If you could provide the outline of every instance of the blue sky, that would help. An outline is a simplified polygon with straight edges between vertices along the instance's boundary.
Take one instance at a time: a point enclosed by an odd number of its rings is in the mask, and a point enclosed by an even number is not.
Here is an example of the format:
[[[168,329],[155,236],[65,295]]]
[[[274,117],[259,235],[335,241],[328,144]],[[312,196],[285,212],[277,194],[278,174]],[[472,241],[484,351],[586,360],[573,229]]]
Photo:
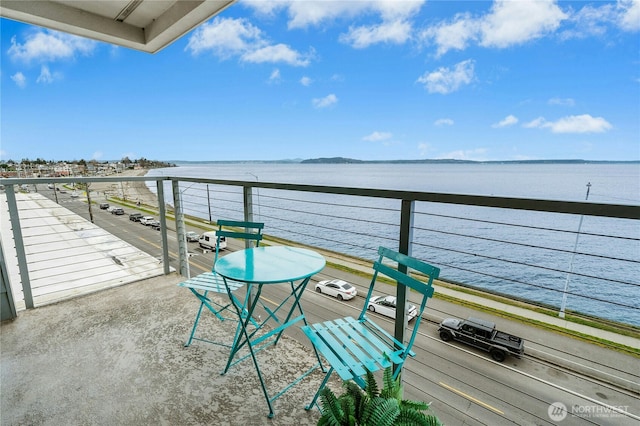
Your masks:
[[[612,160],[640,160],[640,0],[600,1],[324,1],[240,1],[159,52],[153,55],[1,19],[1,122],[0,161],[43,158],[47,160],[118,160],[125,157],[161,160],[269,160],[342,156],[366,160],[447,158],[481,160],[560,159]]]

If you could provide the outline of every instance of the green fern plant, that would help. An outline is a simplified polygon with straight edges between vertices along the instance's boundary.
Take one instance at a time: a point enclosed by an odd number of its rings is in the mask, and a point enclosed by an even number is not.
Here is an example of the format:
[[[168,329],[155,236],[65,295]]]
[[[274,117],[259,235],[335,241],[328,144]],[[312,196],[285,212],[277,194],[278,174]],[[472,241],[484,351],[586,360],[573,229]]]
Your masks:
[[[402,388],[399,377],[394,381],[392,367],[387,367],[383,375],[383,387],[380,391],[373,373],[367,370],[364,391],[352,380],[343,382],[344,393],[338,397],[327,387],[323,388],[320,394],[321,417],[316,425],[320,426],[406,426],[410,425],[423,426],[443,426],[435,415],[428,413],[430,409],[429,404],[402,399]]]

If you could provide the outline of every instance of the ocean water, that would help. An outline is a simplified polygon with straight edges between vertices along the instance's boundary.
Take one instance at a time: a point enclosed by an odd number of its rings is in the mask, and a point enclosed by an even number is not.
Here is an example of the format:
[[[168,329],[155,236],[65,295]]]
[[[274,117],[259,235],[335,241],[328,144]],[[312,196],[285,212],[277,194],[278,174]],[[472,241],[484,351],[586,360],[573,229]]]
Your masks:
[[[500,293],[556,307],[561,305],[563,287],[570,286],[565,308],[640,326],[640,221],[561,215],[422,203],[415,218],[413,254],[442,267],[442,277]],[[149,176],[165,175],[202,178],[403,190],[571,201],[584,201],[587,197],[590,202],[640,205],[640,164],[292,164],[238,163],[230,164],[208,163],[198,164],[188,163],[175,168],[150,170]],[[377,245],[393,246],[397,239],[397,227],[379,224],[398,224],[397,206],[387,200],[370,200],[365,221],[337,196],[305,194],[304,199],[331,204],[315,208],[319,216],[301,219],[302,222],[318,221],[317,228],[302,225],[296,240],[370,259]],[[293,223],[288,230],[295,233],[297,218],[305,216],[286,199],[270,198],[269,191],[261,189],[257,198],[261,214],[268,218],[271,208],[277,216],[290,215]],[[189,206],[208,202],[184,190],[185,209],[188,213],[206,217],[201,210],[189,211]],[[216,194],[217,203],[232,203],[233,194]],[[323,214],[335,217],[337,222],[328,227],[322,225],[327,220]],[[349,228],[353,233],[340,232],[341,227]],[[540,247],[561,248],[547,251]],[[505,224],[518,223],[517,228]]]

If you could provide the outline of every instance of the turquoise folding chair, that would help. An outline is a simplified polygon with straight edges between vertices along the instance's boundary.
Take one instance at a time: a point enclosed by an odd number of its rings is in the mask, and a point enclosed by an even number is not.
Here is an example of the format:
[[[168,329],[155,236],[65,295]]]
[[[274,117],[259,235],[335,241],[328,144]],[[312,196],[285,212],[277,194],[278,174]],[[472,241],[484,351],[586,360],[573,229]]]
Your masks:
[[[363,307],[358,319],[348,317],[302,327],[303,332],[307,335],[316,349],[327,361],[330,366],[310,404],[305,407],[308,411],[314,406],[321,391],[335,370],[343,380],[354,380],[363,390],[365,386],[366,370],[373,372],[395,365],[393,379],[397,378],[407,358],[415,355],[412,349],[427,301],[434,293],[432,283],[439,275],[440,269],[419,260],[383,247],[379,247],[379,260],[373,264],[374,274]],[[420,307],[413,326],[413,330],[407,343],[400,342],[369,318],[367,314],[368,306],[379,274],[383,274],[421,295]],[[391,266],[389,260],[397,265],[397,269]],[[401,266],[406,267],[406,273],[402,272]],[[417,272],[410,275],[411,270]]]
[[[243,287],[244,283],[227,280],[228,290],[222,277],[215,273],[212,265],[212,271],[203,273],[178,284],[180,286],[188,288],[201,302],[188,340],[184,345],[188,348],[194,339],[223,346],[232,347],[231,343],[218,342],[196,336],[196,331],[202,312],[205,307],[219,319],[223,321],[227,319],[238,321],[237,313],[228,297],[235,297],[234,292]],[[252,241],[258,246],[263,237],[262,232],[265,223],[224,220],[218,220],[217,223],[215,252],[213,266],[217,261],[221,247],[221,243],[228,238],[243,239],[248,243]],[[221,303],[210,297],[208,293],[216,293],[226,301]],[[225,316],[226,311],[230,312],[232,316]]]

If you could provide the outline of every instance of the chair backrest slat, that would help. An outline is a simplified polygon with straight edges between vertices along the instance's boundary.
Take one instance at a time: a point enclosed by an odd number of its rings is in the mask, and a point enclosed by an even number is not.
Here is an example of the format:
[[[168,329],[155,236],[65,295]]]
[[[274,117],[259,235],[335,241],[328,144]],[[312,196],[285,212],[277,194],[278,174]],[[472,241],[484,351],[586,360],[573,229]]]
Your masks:
[[[409,287],[418,292],[424,294],[428,293],[428,297],[432,297],[433,293],[433,288],[431,285],[432,280],[438,276],[436,271],[430,271],[433,273],[429,275],[429,281],[427,284],[388,266],[375,261],[374,269],[404,285]]]
[[[264,223],[258,222],[227,220],[219,219],[221,220],[217,220],[218,229],[216,231],[216,247],[213,265],[214,263],[214,266],[218,259],[220,242],[221,237],[225,237],[254,241],[257,248],[263,238],[262,231],[264,227]],[[227,229],[223,229],[223,227],[239,228],[239,230]]]
[[[219,230],[215,232],[217,236],[232,237],[230,238],[245,239],[259,241],[262,239],[262,234],[247,232],[239,232],[233,231]]]
[[[400,285],[404,285],[416,291],[421,295],[421,299],[417,316],[413,325],[413,330],[406,345],[404,345],[403,356],[406,357],[410,354],[420,325],[422,315],[426,306],[427,300],[433,296],[434,292],[433,285],[433,281],[439,277],[440,269],[420,260],[389,249],[384,247],[378,247],[379,258],[373,265],[374,273],[372,279],[364,304],[363,309],[360,315],[359,319],[375,324],[367,315],[367,311],[370,298],[372,297],[374,288],[379,278],[380,273],[394,280]],[[410,275],[412,270],[418,272],[420,277],[424,277],[426,282],[423,281]],[[407,268],[405,273],[399,270],[401,265]],[[396,263],[392,267],[388,263]]]

